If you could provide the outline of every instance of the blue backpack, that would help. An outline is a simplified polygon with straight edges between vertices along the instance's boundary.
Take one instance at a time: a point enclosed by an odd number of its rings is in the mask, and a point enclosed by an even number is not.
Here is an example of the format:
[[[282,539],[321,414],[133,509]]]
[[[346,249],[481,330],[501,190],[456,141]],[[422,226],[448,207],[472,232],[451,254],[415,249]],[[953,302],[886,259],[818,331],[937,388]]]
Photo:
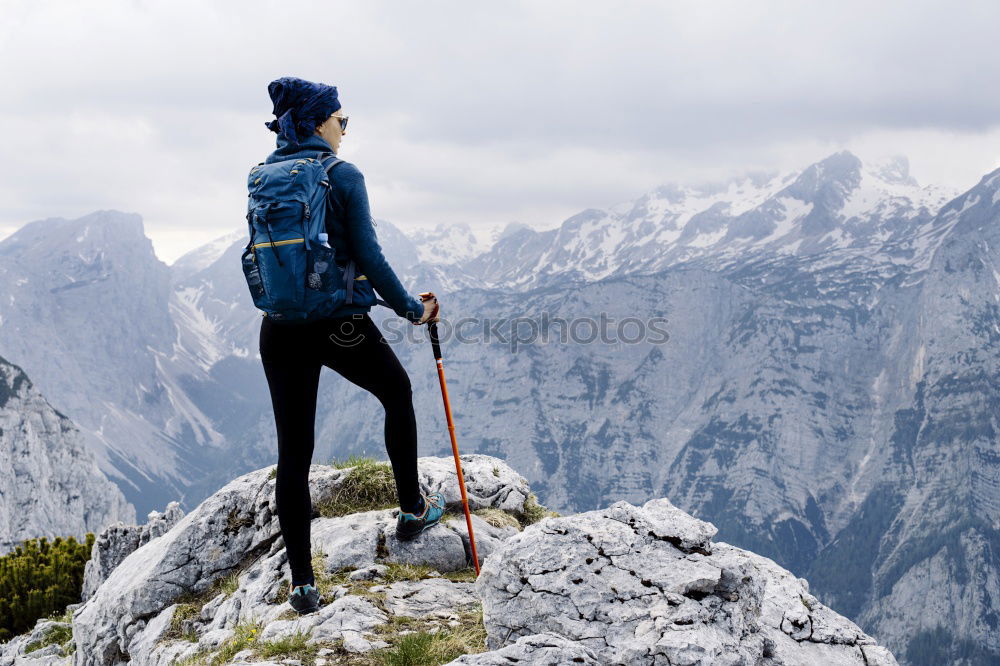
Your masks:
[[[365,277],[357,275],[353,258],[342,268],[334,261],[334,250],[326,240],[331,188],[329,178],[333,168],[343,160],[330,155],[322,158],[300,158],[259,164],[251,169],[248,176],[248,211],[249,241],[241,257],[242,267],[254,305],[274,321],[309,321],[326,317],[343,305],[368,306],[385,303],[379,299]]]

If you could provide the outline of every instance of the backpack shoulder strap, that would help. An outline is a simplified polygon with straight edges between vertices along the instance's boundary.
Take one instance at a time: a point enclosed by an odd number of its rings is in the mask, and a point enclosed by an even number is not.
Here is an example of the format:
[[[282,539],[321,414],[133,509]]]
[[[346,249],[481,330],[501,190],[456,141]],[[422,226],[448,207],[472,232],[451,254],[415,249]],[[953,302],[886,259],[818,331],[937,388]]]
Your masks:
[[[329,180],[332,170],[339,164],[345,161],[339,158],[338,159],[335,155],[329,154],[324,157],[320,157],[320,162],[326,173]],[[333,190],[332,185],[328,189],[328,205],[333,199]],[[340,207],[340,203],[338,202],[338,207]]]
[[[333,155],[329,155],[321,159],[321,163],[328,175],[336,165],[345,161]]]

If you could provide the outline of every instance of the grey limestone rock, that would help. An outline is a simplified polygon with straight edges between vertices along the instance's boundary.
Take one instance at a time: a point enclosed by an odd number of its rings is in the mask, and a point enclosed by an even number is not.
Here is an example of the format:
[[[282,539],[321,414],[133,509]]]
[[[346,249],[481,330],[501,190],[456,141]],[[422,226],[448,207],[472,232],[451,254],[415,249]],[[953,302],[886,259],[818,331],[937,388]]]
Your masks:
[[[259,623],[262,641],[308,631],[312,643],[342,639],[347,651],[364,652],[386,646],[370,631],[389,620],[386,611],[340,584],[327,588],[320,612],[288,620],[288,565],[276,518],[270,469],[261,469],[233,480],[183,518],[173,506],[163,515],[152,516],[148,527],[127,529],[117,525],[106,534],[102,562],[109,571],[74,615],[75,665],[102,666],[127,661],[134,664],[167,664],[199,652],[209,653],[230,639],[242,623]],[[441,572],[468,567],[466,547],[452,520],[425,530],[415,541],[402,543],[394,539],[395,510],[373,510],[335,518],[315,517],[311,529],[313,553],[324,553],[327,572],[351,569],[365,572],[355,579],[386,575],[390,563],[428,565]],[[521,511],[529,491],[522,477],[496,458],[473,456],[466,462],[470,503],[475,508],[509,507]],[[477,604],[471,584],[450,582],[439,575],[405,596],[399,592],[408,580],[388,586],[386,605],[403,613],[441,613],[448,605]],[[310,491],[315,505],[331,498],[351,470],[314,465],[310,474]],[[429,488],[442,487],[455,478],[453,459],[431,457],[418,459],[423,480]],[[200,598],[198,612],[183,619],[182,630],[197,637],[197,642],[171,639],[168,632],[180,599]],[[495,528],[476,518],[485,545],[516,533],[516,529]],[[115,566],[109,566],[114,554],[135,547]],[[224,577],[227,581],[222,593],[217,586]]]
[[[303,635],[328,656],[338,640],[340,653],[361,654],[388,647],[393,639],[380,628],[403,617],[429,631],[455,626],[482,605],[489,652],[461,657],[455,664],[668,664],[893,666],[893,655],[850,621],[832,611],[809,592],[808,584],[765,557],[713,540],[717,528],[678,509],[665,497],[637,506],[621,500],[601,510],[544,519],[522,530],[494,527],[476,516],[474,526],[485,556],[476,582],[453,582],[440,573],[468,566],[463,519],[450,519],[401,544],[394,539],[394,511],[378,510],[313,521],[313,555],[324,553],[326,571],[342,577],[321,583],[323,598],[319,612],[296,617],[287,605],[289,570],[273,507],[273,481],[265,468],[233,480],[166,531],[130,552],[73,614],[75,666],[165,666],[194,655],[216,655],[251,626],[260,642]],[[481,455],[467,466],[488,472],[469,489],[476,506],[522,511],[529,490],[503,462]],[[67,662],[59,645],[26,657],[22,652],[31,636],[23,636],[0,648],[0,666]],[[311,474],[313,501],[322,502],[333,494],[348,472],[316,465]],[[449,458],[419,459],[430,486],[442,483]],[[415,580],[398,580],[396,564],[429,564],[436,575]],[[256,656],[245,651],[227,663],[245,663]],[[30,635],[42,635],[48,625],[42,620]],[[508,479],[506,489],[490,479]]]
[[[847,664],[896,663],[892,656],[852,622],[833,612],[808,593],[806,584],[770,560],[723,543],[710,543],[715,527],[685,514],[663,498],[636,507],[622,500],[605,509],[564,517],[547,519],[504,541],[483,567],[475,589],[482,600],[489,647],[500,650],[521,638],[552,631],[588,647],[601,663],[726,664]]]
[[[269,548],[279,531],[273,505],[273,481],[268,478],[268,470],[259,470],[235,479],[182,519],[169,531],[128,555],[114,570],[88,601],[74,613],[74,625],[77,648],[75,663],[82,666],[110,663],[129,655],[132,639],[129,629],[157,614],[183,593],[196,594],[206,591],[218,578],[234,570],[243,562]]]
[[[183,517],[184,513],[178,502],[170,502],[164,512],[150,512],[144,525],[127,525],[119,521],[105,528],[95,541],[91,556],[85,567],[82,597],[84,601],[90,597],[118,564],[134,550],[166,532]]]
[[[81,541],[88,532],[98,532],[107,525],[119,521],[135,522],[135,511],[115,484],[100,470],[95,456],[86,447],[81,432],[76,424],[47,401],[21,368],[0,357],[0,476],[3,480],[3,490],[0,494],[0,554],[6,553],[23,540],[40,537],[75,537]]]
[[[443,578],[435,578],[417,581],[398,581],[386,587],[385,594],[387,608],[396,616],[418,617],[433,616],[448,617],[456,611],[477,604],[478,600],[472,583],[462,582],[453,582]]]
[[[446,665],[507,666],[514,663],[530,664],[534,666],[567,666],[572,664],[597,665],[601,663],[596,658],[594,652],[581,643],[550,632],[519,637],[515,642],[500,649],[489,652],[462,656]]]
[[[38,621],[30,632],[14,638],[4,644],[0,644],[0,666],[49,666],[68,664],[67,651],[59,644],[54,642],[38,649],[35,644],[46,642],[52,631],[64,631],[70,627],[67,623],[45,619]]]

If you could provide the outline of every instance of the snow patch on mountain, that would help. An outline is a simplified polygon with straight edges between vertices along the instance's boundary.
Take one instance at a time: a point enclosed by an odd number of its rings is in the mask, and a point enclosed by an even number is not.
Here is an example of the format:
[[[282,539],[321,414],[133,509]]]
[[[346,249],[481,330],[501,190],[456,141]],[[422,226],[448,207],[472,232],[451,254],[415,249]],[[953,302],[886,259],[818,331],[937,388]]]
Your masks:
[[[174,261],[170,266],[176,280],[182,280],[203,270],[219,259],[230,246],[239,241],[247,242],[249,238],[247,227],[242,226],[186,253]]]
[[[431,228],[409,229],[407,234],[415,244],[421,262],[451,264],[467,260],[487,250],[492,242],[493,229],[474,228],[467,223],[451,224],[440,223]]]

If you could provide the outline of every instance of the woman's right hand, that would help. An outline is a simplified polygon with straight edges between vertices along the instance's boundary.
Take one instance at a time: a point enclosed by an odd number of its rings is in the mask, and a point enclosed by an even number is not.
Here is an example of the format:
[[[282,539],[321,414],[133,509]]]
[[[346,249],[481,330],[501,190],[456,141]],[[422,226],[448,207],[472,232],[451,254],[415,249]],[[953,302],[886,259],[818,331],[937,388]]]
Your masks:
[[[435,322],[439,321],[439,305],[436,296],[431,292],[422,292],[419,295],[424,307],[424,312],[422,316],[418,321],[414,322],[414,325],[424,324],[432,321]]]

